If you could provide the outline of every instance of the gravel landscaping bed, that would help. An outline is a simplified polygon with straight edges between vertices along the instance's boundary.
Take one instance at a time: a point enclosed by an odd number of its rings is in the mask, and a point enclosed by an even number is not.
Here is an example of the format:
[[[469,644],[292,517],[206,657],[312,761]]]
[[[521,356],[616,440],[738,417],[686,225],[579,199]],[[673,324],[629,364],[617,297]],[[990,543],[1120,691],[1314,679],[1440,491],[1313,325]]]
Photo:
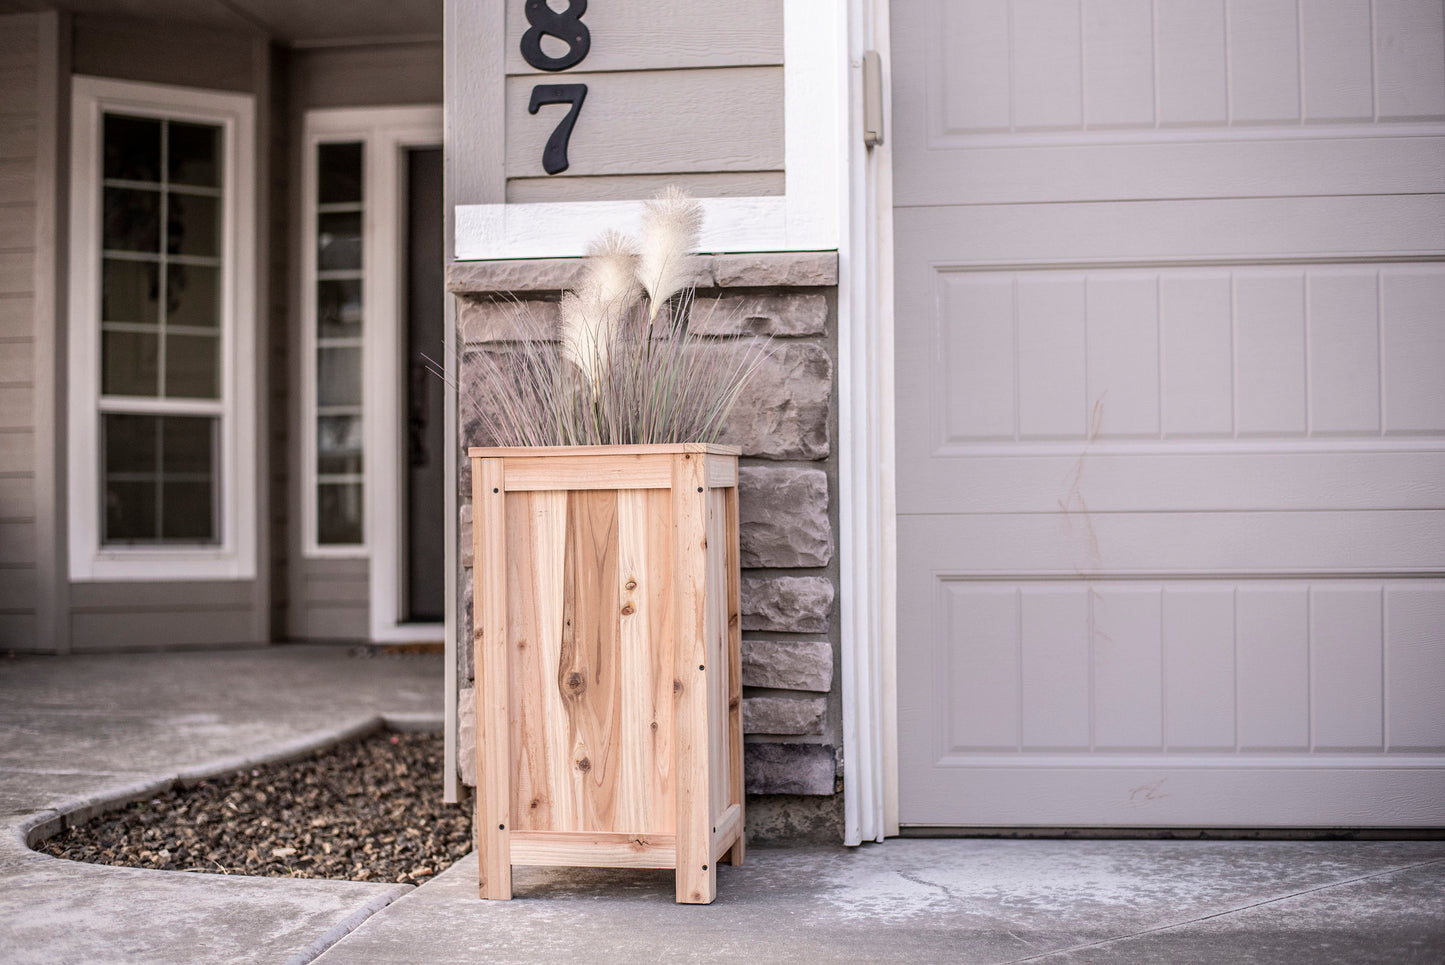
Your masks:
[[[472,848],[470,807],[442,804],[443,740],[441,733],[382,733],[293,762],[261,766],[177,789],[96,818],[42,842],[38,850],[58,857],[107,865],[228,874],[421,883],[467,854]]]

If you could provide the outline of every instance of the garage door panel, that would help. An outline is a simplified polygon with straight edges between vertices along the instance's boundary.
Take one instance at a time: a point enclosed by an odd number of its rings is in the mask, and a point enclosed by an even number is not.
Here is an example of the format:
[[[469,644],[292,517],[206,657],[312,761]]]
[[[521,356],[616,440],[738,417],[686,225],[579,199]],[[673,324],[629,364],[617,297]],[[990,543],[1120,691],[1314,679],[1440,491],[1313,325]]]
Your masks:
[[[1402,511],[1187,513],[1108,513],[1079,511],[1026,514],[910,515],[899,518],[900,553],[919,553],[945,571],[962,577],[992,574],[1108,576],[1114,574],[1220,575],[1253,574],[1445,574],[1445,510]]]

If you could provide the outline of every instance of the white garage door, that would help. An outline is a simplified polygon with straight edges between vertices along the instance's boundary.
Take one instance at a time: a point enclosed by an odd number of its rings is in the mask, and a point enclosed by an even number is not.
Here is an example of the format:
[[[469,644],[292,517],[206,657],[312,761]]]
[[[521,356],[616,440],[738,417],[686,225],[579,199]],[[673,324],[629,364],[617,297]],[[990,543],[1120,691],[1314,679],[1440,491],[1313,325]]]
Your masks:
[[[1214,826],[1445,825],[1445,195],[1445,4],[1423,0],[893,0],[897,380],[898,396],[900,820],[912,826]]]

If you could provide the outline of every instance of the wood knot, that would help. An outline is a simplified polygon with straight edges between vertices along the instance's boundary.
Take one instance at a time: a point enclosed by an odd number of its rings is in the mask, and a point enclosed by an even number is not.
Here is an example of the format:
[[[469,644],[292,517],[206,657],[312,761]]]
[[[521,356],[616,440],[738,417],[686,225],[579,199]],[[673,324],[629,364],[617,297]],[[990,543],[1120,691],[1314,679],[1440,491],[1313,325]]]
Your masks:
[[[658,730],[658,724],[655,720],[650,723],[650,729],[654,731]]]
[[[575,695],[579,695],[585,691],[586,687],[586,681],[585,677],[582,673],[574,671],[568,674],[565,679],[564,684],[569,693]]]
[[[576,766],[578,770],[584,773],[589,772],[592,766],[589,759],[585,757],[576,762]]]
[[[683,685],[680,680],[675,679],[674,682],[673,691],[674,695],[682,694],[683,689]]]
[[[738,623],[739,618],[738,614],[734,613],[729,615],[728,623],[729,627],[736,627]]]
[[[630,591],[636,589],[637,585],[637,581],[634,579],[629,579],[625,584],[625,589]]]
[[[731,697],[728,704],[730,710],[735,709],[739,706],[740,700],[736,697]]]
[[[632,615],[635,611],[635,607],[630,603],[623,605],[621,611],[622,615]]]
[[[518,650],[524,650],[528,644],[527,640],[523,639],[519,639],[516,645]]]
[[[540,805],[540,799],[534,798],[529,803],[530,809],[537,809]]]

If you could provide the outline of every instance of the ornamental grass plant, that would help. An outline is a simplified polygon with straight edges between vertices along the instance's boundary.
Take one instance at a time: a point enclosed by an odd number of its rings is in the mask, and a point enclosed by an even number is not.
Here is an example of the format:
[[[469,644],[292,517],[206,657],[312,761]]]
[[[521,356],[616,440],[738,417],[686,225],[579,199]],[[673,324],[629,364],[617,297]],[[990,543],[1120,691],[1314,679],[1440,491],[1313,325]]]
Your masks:
[[[493,345],[474,357],[473,378],[461,394],[475,406],[485,444],[495,446],[571,446],[718,442],[732,407],[769,352],[768,338],[703,338],[690,331],[696,302],[693,284],[702,218],[701,203],[674,187],[645,203],[639,239],[613,231],[605,232],[590,244],[582,277],[575,289],[563,293],[559,308],[560,324],[550,325],[519,308],[514,341]]]

